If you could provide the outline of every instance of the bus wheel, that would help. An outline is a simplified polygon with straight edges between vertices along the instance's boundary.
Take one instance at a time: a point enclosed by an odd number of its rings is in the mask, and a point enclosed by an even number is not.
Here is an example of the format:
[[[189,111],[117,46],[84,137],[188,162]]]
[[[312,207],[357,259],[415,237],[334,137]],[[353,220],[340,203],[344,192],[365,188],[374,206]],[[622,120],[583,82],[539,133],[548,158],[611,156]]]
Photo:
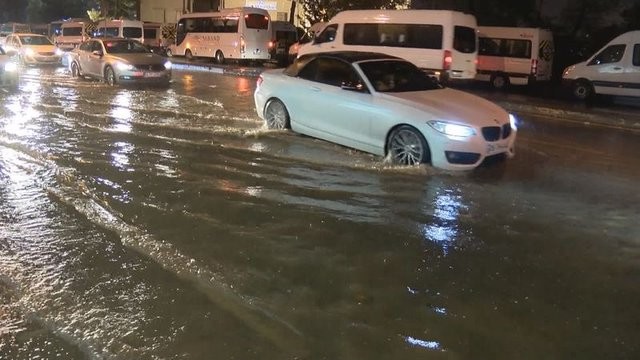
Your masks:
[[[496,74],[492,76],[491,81],[491,85],[496,89],[501,90],[505,89],[508,85],[509,81],[506,75],[502,74]]]
[[[185,58],[190,61],[191,61],[195,58],[194,57],[190,49],[186,49],[188,50],[185,50]]]
[[[222,51],[218,50],[215,55],[215,59],[217,64],[224,64],[225,60],[224,53],[223,55]]]

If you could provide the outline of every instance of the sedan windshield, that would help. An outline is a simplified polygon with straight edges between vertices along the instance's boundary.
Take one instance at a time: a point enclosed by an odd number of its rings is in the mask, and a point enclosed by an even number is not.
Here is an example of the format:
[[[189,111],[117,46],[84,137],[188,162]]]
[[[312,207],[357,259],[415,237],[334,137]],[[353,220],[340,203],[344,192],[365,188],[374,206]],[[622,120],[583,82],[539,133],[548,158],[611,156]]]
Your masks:
[[[104,41],[105,48],[107,53],[117,54],[136,53],[146,53],[150,52],[143,44],[137,41],[131,40],[116,40],[112,41]]]
[[[406,92],[439,89],[442,88],[435,79],[429,76],[414,65],[406,61],[396,60],[383,60],[379,61],[366,61],[358,64],[377,92]]]
[[[23,45],[52,45],[52,44],[49,39],[44,36],[19,36],[20,40]]]

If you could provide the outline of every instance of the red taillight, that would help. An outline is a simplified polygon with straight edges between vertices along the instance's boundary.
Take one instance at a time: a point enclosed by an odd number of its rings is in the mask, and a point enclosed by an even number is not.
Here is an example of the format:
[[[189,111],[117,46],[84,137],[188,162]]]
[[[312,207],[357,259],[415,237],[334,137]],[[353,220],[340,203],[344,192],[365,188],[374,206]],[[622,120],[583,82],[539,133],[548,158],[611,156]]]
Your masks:
[[[260,75],[257,80],[256,85],[257,87],[261,87],[260,86],[263,81],[263,79],[262,75]]]
[[[245,42],[244,37],[241,37],[240,40],[240,52],[243,53],[245,52],[245,44],[246,46]]]
[[[273,48],[274,46],[274,41],[270,41],[268,44],[269,49],[270,48]]]
[[[446,50],[444,51],[443,66],[443,70],[450,70],[453,58],[452,60],[452,55],[450,50]]]
[[[537,59],[532,59],[531,64],[531,74],[533,75],[537,75],[538,66],[538,62]]]

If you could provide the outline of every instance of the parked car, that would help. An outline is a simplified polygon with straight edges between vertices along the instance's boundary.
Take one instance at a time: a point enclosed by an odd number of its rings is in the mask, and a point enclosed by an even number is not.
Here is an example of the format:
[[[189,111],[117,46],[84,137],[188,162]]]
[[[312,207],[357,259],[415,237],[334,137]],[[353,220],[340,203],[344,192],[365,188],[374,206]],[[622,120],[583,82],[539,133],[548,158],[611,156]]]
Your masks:
[[[289,128],[296,132],[389,158],[392,163],[407,165],[430,163],[435,167],[453,170],[473,169],[487,157],[497,155],[513,156],[516,136],[515,117],[496,104],[465,92],[444,87],[413,64],[405,60],[385,54],[357,52],[329,52],[304,55],[286,69],[276,69],[263,72],[258,79],[254,97],[257,112],[269,128],[278,129]]]
[[[590,57],[587,61],[572,65],[565,69],[563,73],[563,83],[571,88],[573,96],[579,100],[585,100],[596,94],[640,97],[640,30],[625,33],[618,36]]]
[[[18,55],[20,62],[27,64],[35,64],[39,65],[48,64],[52,64],[56,65],[61,63],[62,51],[51,42],[47,36],[29,33],[15,33],[7,36],[4,48],[10,54],[14,53]]]
[[[171,69],[172,64],[163,57],[152,52],[138,40],[118,38],[94,38],[80,44],[77,48],[69,52],[69,68],[73,77],[87,76],[104,80],[108,85],[125,84],[147,84],[166,85],[170,83],[172,73]]]
[[[19,82],[19,69],[18,65],[15,60],[15,58],[7,54],[4,49],[0,46],[0,85],[10,87],[17,87]]]

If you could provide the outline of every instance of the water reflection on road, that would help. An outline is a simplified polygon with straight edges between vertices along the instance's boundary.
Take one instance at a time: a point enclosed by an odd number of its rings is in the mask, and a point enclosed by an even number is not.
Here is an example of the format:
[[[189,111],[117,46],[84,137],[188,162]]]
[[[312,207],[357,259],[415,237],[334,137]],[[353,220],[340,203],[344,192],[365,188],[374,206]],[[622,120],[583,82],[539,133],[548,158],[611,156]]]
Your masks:
[[[23,78],[19,92],[0,94],[0,275],[0,358],[185,358],[192,359],[219,358],[392,359],[547,358],[632,358],[640,352],[637,342],[640,292],[637,286],[640,230],[637,186],[640,160],[626,154],[639,150],[636,133],[584,128],[533,116],[524,117],[515,160],[490,164],[469,174],[448,173],[428,168],[395,168],[376,157],[287,132],[264,130],[252,105],[253,79],[206,74],[176,73],[171,89],[110,88],[98,82],[73,80],[63,70],[31,68]]]

